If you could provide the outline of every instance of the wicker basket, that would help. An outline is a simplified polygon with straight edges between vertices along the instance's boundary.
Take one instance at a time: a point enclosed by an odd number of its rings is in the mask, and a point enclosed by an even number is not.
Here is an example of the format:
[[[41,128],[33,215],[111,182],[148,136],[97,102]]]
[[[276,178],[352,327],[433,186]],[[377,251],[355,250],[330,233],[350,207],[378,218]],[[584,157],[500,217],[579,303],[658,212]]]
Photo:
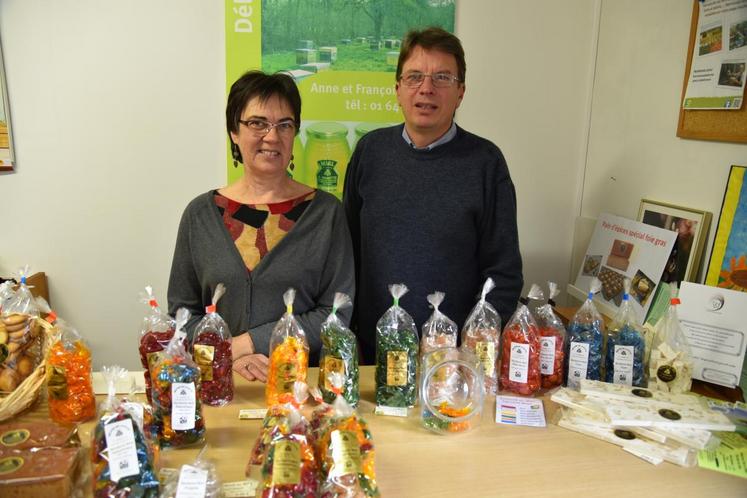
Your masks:
[[[37,367],[9,394],[0,394],[0,422],[6,421],[27,409],[37,400],[45,382],[46,374],[46,355],[55,339],[57,329],[46,321],[40,318],[32,318],[31,327],[37,327],[39,332],[35,340],[37,344],[30,346],[38,349],[38,356],[41,360]]]

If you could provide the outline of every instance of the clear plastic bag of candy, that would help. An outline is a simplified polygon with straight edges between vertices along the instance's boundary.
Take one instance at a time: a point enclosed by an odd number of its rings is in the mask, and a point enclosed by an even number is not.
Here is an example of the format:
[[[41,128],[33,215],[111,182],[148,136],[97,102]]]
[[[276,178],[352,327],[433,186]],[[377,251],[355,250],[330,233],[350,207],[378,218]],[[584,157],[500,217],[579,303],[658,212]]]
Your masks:
[[[567,386],[579,390],[581,379],[601,380],[603,338],[605,333],[604,321],[593,303],[593,296],[601,290],[601,283],[598,278],[594,277],[591,282],[590,289],[586,300],[575,314],[569,326],[568,335],[568,348],[566,354],[568,366],[567,371]]]
[[[452,347],[457,347],[457,342],[458,328],[455,322],[442,313],[439,308],[445,297],[445,293],[441,292],[435,292],[427,296],[428,301],[433,308],[433,312],[422,328],[420,350],[421,357],[436,349]]]
[[[521,298],[518,307],[505,327],[501,336],[501,368],[500,383],[501,389],[522,395],[531,395],[540,389],[541,382],[540,361],[540,337],[538,327],[527,305],[529,301],[525,298]],[[541,289],[534,283],[530,290],[529,294],[534,299],[537,295],[541,295]]]
[[[268,407],[278,403],[280,396],[285,393],[292,393],[293,387],[296,381],[306,382],[308,367],[309,348],[305,333],[293,314],[293,304],[296,292],[294,288],[290,288],[282,295],[286,306],[286,312],[277,323],[270,338],[270,349],[269,368],[265,393],[266,402]]]
[[[540,354],[541,386],[545,389],[552,389],[563,384],[565,377],[565,347],[567,339],[567,332],[561,320],[554,311],[555,299],[559,293],[558,285],[554,282],[548,282],[549,296],[547,303],[535,309],[535,319],[539,328],[541,349]]]
[[[487,278],[483,286],[480,299],[469,314],[462,330],[462,347],[476,355],[483,367],[486,391],[490,394],[495,394],[498,387],[498,358],[501,328],[501,318],[495,309],[486,299],[487,294],[496,286],[491,278]]]
[[[625,278],[623,284],[624,292],[621,304],[614,318],[608,327],[608,333],[605,359],[605,382],[630,386],[646,387],[647,383],[645,372],[645,357],[646,349],[645,336],[642,328],[639,324],[630,300],[630,279]]]
[[[14,289],[15,285],[12,280],[8,280],[0,283],[0,315],[7,303],[14,297],[15,293]]]
[[[151,370],[160,352],[164,350],[173,336],[175,328],[174,320],[159,307],[151,286],[145,286],[145,293],[140,295],[140,301],[148,305],[148,312],[143,319],[140,332],[139,347],[140,360],[143,367],[146,391],[148,402],[152,404]]]
[[[268,447],[271,441],[274,428],[279,425],[288,425],[287,417],[292,410],[298,411],[305,402],[308,395],[308,388],[305,382],[296,381],[293,386],[292,392],[281,394],[277,403],[269,407],[266,412],[261,425],[260,430],[252,450],[246,469],[246,476],[250,475],[250,465],[262,465]]]
[[[159,483],[154,466],[154,458],[137,418],[116,396],[116,384],[118,380],[125,377],[127,372],[121,366],[104,366],[102,371],[107,387],[108,396],[99,409],[99,420],[93,431],[91,449],[92,447],[93,494],[95,498],[155,498],[159,496]]]
[[[328,382],[328,374],[335,372],[339,373],[343,376],[342,395],[353,407],[357,406],[359,399],[359,375],[358,354],[356,337],[337,315],[337,310],[352,305],[349,296],[343,293],[336,293],[334,298],[332,311],[321,327],[321,340],[322,344],[319,365],[319,378],[318,385],[325,401],[331,403],[336,396]]]
[[[677,284],[672,282],[670,305],[665,316],[658,323],[652,345],[649,361],[649,388],[675,393],[689,392],[692,383],[693,361],[692,353],[686,337],[681,327],[677,312],[677,307],[680,303],[678,296]]]
[[[29,267],[25,266],[13,275],[20,282],[15,293],[8,293],[0,318],[2,325],[0,329],[0,392],[13,392],[41,361],[41,327],[38,322],[39,316],[38,304],[26,282],[27,277],[30,273]]]
[[[159,354],[151,372],[152,378],[152,403],[154,410],[154,423],[159,435],[159,441],[162,447],[181,447],[201,443],[205,434],[205,427],[200,396],[201,382],[200,370],[185,349],[183,343],[186,336],[184,329],[191,313],[186,308],[180,308],[176,315],[176,331],[163,352]]]
[[[375,372],[376,402],[379,405],[395,407],[413,407],[417,400],[417,361],[419,346],[417,330],[413,319],[399,304],[399,300],[408,290],[404,284],[395,284],[388,287],[393,299],[393,304],[382,316],[377,323],[376,330],[376,368]]]
[[[205,314],[196,327],[193,334],[191,349],[193,357],[201,372],[201,399],[203,403],[212,406],[224,406],[233,399],[234,391],[232,364],[231,334],[226,323],[217,312],[217,303],[225,292],[225,286],[219,282],[213,295],[211,305],[206,307]]]
[[[331,373],[328,382],[337,393],[323,431],[314,443],[321,473],[321,484],[319,494],[322,498],[362,498],[379,496],[375,475],[375,455],[372,435],[366,423],[347,402],[341,394],[342,376],[337,373]]]
[[[438,434],[461,433],[477,427],[480,423],[485,393],[484,384],[484,369],[476,356],[470,350],[453,348],[443,348],[427,353],[423,359],[421,383],[421,422],[424,427]]]
[[[223,495],[221,482],[215,465],[209,460],[205,456],[207,445],[197,455],[193,463],[182,465],[178,472],[171,475],[164,485],[160,498],[176,498],[179,496],[198,496],[206,498],[221,498]]]
[[[78,332],[70,325],[62,320],[56,320],[59,334],[47,354],[46,378],[50,419],[60,423],[80,423],[93,417],[96,411],[95,400],[92,383],[92,375],[91,352]]]
[[[318,492],[319,484],[318,466],[311,443],[308,423],[296,406],[290,404],[287,416],[280,418],[277,424],[271,428],[269,444],[266,446],[261,470],[261,492],[256,495],[265,498],[315,498]]]

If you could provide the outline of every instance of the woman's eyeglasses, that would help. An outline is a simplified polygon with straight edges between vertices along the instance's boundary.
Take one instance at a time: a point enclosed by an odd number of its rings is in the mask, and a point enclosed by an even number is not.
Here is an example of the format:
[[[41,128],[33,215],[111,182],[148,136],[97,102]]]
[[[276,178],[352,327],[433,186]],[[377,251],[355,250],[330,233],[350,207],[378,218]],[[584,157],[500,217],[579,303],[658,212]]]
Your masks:
[[[248,120],[239,120],[239,123],[244,125],[257,136],[266,136],[274,127],[277,131],[278,135],[285,137],[288,137],[295,134],[296,126],[294,122],[290,120],[273,123],[260,119],[250,119]]]

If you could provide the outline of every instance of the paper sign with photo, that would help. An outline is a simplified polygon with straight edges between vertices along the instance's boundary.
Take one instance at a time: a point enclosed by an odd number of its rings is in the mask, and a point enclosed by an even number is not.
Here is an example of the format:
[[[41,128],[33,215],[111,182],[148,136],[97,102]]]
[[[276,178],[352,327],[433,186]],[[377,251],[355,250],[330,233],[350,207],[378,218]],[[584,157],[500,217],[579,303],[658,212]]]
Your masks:
[[[728,387],[739,385],[747,342],[747,323],[744,318],[747,307],[747,293],[687,282],[683,282],[679,295],[681,303],[678,309],[678,316],[692,352],[694,363],[693,378]]]
[[[622,300],[623,292],[623,281],[626,277],[631,279],[631,301],[639,321],[642,321],[653,299],[654,290],[658,284],[678,234],[674,232],[605,213],[599,217],[574,286],[583,293],[588,293],[592,278],[596,276],[602,283],[602,290],[594,299],[602,312],[610,316],[615,313]]]

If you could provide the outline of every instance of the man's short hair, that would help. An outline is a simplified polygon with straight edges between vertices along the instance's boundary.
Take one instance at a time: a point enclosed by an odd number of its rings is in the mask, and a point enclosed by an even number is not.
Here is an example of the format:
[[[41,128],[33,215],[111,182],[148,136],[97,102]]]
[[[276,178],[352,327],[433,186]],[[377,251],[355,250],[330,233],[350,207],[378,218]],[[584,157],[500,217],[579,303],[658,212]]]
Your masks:
[[[435,50],[453,55],[456,60],[458,71],[457,78],[464,84],[466,76],[466,64],[464,56],[464,51],[461,42],[456,36],[441,28],[437,27],[429,27],[422,30],[412,30],[407,33],[404,40],[400,52],[396,72],[396,80],[399,81],[404,64],[411,54],[414,49],[418,46],[428,50]]]

